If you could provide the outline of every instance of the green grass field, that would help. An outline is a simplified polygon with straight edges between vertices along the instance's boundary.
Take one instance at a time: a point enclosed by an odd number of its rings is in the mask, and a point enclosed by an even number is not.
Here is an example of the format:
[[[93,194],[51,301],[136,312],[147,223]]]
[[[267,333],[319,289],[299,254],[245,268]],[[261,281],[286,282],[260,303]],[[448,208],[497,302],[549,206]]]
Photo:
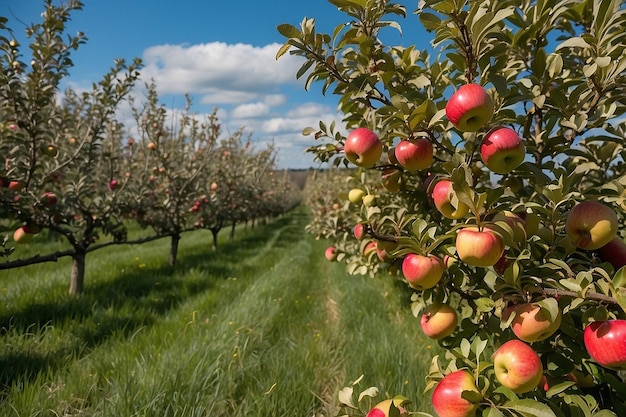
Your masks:
[[[406,285],[389,276],[374,277],[346,276],[343,265],[326,261],[323,255],[326,244],[303,233],[307,213],[300,209],[263,226],[238,231],[233,241],[223,237],[218,252],[210,251],[210,233],[200,230],[183,235],[177,267],[167,266],[168,239],[142,245],[111,247],[88,255],[84,295],[77,299],[67,295],[70,269],[70,259],[0,272],[0,322],[2,343],[0,347],[0,415],[25,417],[90,416],[327,416],[336,415],[339,390],[364,374],[354,393],[374,385],[381,390],[372,403],[400,393],[413,401],[410,410],[430,411],[429,396],[423,394],[426,373],[437,345],[424,337],[409,309],[410,293]]]

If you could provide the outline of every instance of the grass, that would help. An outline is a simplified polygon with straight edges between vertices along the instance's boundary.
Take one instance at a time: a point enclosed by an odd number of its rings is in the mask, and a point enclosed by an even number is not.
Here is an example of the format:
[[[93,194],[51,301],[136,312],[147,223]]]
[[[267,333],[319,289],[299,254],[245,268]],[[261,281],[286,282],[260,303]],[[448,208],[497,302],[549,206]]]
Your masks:
[[[337,392],[362,374],[364,378],[355,391],[376,385],[382,393],[373,401],[401,393],[414,401],[411,410],[430,411],[430,406],[422,391],[432,352],[431,343],[421,335],[418,321],[410,315],[407,286],[390,277],[349,277],[341,264],[327,262],[322,255],[326,244],[303,233],[306,216],[303,210],[298,211],[248,231],[239,230],[234,240],[224,240],[217,252],[210,251],[210,232],[198,231],[183,235],[177,267],[167,266],[168,239],[137,246],[109,248],[87,255],[86,293],[78,299],[67,295],[70,260],[0,272],[0,322],[2,343],[0,347],[0,416],[101,416],[331,416],[337,413]]]

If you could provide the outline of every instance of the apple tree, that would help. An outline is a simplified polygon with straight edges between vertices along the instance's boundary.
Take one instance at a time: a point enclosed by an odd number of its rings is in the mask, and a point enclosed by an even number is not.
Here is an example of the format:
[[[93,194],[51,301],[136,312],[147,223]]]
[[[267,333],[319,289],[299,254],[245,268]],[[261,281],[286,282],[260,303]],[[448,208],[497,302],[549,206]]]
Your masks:
[[[276,57],[289,53],[301,57],[304,62],[296,77],[305,77],[307,90],[317,83],[337,96],[348,136],[327,125],[303,129],[321,143],[309,149],[320,161],[349,167],[356,189],[383,187],[371,211],[352,203],[313,213],[311,231],[344,245],[343,259],[353,262],[359,246],[345,220],[362,225],[366,234],[388,247],[381,264],[414,289],[412,310],[426,336],[436,339],[447,353],[434,358],[426,381],[437,416],[626,416],[626,347],[624,343],[626,320],[626,215],[626,173],[624,141],[626,137],[626,8],[620,0],[504,0],[420,0],[415,18],[432,37],[429,46],[391,46],[384,43],[390,32],[400,30],[408,14],[405,5],[383,0],[329,0],[347,19],[330,34],[317,32],[315,19],[305,17],[299,25],[283,24],[277,30],[287,39]],[[347,415],[364,415],[353,402],[344,399],[342,409]],[[351,268],[352,273],[364,273],[363,267]],[[367,272],[373,267],[362,261]]]

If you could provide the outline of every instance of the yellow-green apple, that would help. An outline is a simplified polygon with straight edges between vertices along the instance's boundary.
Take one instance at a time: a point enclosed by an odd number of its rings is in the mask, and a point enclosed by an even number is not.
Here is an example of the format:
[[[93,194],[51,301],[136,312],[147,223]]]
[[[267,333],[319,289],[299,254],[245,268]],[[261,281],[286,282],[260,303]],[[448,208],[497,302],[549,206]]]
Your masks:
[[[16,243],[21,244],[25,244],[30,242],[33,236],[33,233],[28,233],[26,229],[25,231],[25,226],[23,226],[16,229],[13,234],[13,239]]]
[[[403,400],[388,399],[383,401],[382,401],[373,407],[368,413],[365,417],[390,417],[390,412],[392,405],[398,412],[397,417],[405,417],[408,415],[405,410],[401,407]]]
[[[366,237],[368,229],[368,226],[364,224],[360,223],[359,223],[355,225],[353,229],[353,233],[356,239],[358,240],[362,240]]]
[[[401,188],[402,180],[402,173],[399,169],[395,168],[390,168],[383,171],[381,175],[382,184],[385,189],[389,191],[394,193],[398,192]]]
[[[499,347],[494,354],[493,359],[495,376],[501,384],[516,393],[521,394],[531,391],[537,387],[543,375],[543,366],[541,360],[535,351],[527,344],[519,340],[509,340]]]
[[[485,267],[495,265],[504,253],[504,245],[500,236],[490,229],[484,227],[480,229],[477,227],[468,226],[458,231],[455,245],[458,257],[464,262],[470,265]]]
[[[618,221],[616,212],[610,207],[602,203],[595,201],[584,201],[577,204],[571,209],[566,218],[565,229],[566,233],[576,247],[586,250],[596,250],[608,244],[616,235],[618,227]]]
[[[498,127],[489,131],[482,140],[480,147],[480,155],[483,162],[486,167],[493,172],[499,174],[506,174],[510,172],[521,164],[525,157],[525,147],[523,141],[520,137],[513,129],[506,127]]]
[[[328,261],[334,261],[337,259],[337,255],[338,255],[335,247],[331,246],[329,246],[325,251],[325,256]]]
[[[494,104],[492,98],[484,88],[480,85],[471,83],[462,86],[454,93],[447,103],[445,109],[446,115],[449,121],[459,130],[465,132],[473,132],[478,130],[488,123],[494,114]]]
[[[423,311],[420,320],[420,324],[424,334],[430,338],[436,339],[440,339],[451,335],[454,331],[458,322],[458,316],[456,310],[444,303],[436,302],[426,307]]]
[[[356,204],[361,204],[365,195],[365,193],[363,190],[356,188],[349,190],[348,196],[348,200],[353,203]]]
[[[617,370],[626,370],[626,320],[620,319],[615,320],[595,321],[586,326],[584,330],[583,337],[586,350],[594,361],[604,367]]]
[[[511,306],[504,310],[502,317],[502,321],[508,321],[513,313],[515,313],[510,325],[513,332],[519,339],[530,343],[547,339],[559,328],[561,321],[561,312],[559,311],[556,317],[551,317],[549,312],[538,303],[524,303]]]
[[[408,171],[417,171],[429,168],[432,164],[433,160],[433,146],[428,138],[422,137],[422,138],[402,140],[395,148],[395,156],[401,166]]]
[[[471,374],[465,370],[458,370],[448,374],[435,386],[432,396],[432,404],[436,414],[440,417],[474,417],[479,402],[482,397]],[[474,393],[475,401],[471,401],[463,397],[463,392],[469,392]]]
[[[363,205],[366,207],[370,207],[374,205],[375,203],[376,198],[375,195],[371,194],[366,194],[362,199]]]
[[[350,132],[346,139],[344,146],[344,152],[347,159],[356,165],[362,167],[371,167],[378,161],[382,154],[383,144],[375,133],[369,129],[364,127],[360,127]]]
[[[41,146],[41,150],[43,154],[49,157],[56,157],[58,153],[58,150],[56,146],[52,144],[46,144]]]
[[[626,244],[622,238],[618,236],[616,236],[608,243],[598,249],[597,252],[600,258],[601,259],[611,264],[616,270],[626,265]]]
[[[56,205],[57,201],[57,196],[52,192],[45,192],[42,197],[41,199],[41,203],[48,207],[52,207]]]
[[[409,253],[404,258],[402,264],[402,271],[405,278],[411,287],[420,290],[422,290],[434,287],[441,280],[445,267],[443,261],[438,257],[434,255],[428,255],[426,256],[413,253]]]
[[[433,188],[431,196],[436,207],[443,216],[452,219],[461,219],[469,212],[469,206],[463,202],[459,201],[455,192],[451,180],[444,179],[436,182]]]

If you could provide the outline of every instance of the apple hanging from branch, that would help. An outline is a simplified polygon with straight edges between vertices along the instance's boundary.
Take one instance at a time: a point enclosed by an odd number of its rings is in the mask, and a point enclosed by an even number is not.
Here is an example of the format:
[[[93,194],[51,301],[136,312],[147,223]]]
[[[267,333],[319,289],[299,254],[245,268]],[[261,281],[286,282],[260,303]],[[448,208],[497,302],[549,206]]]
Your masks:
[[[360,127],[350,132],[346,139],[344,146],[344,152],[347,159],[351,162],[360,167],[370,168],[381,158],[383,148],[383,144],[375,133],[369,129],[364,127]]]
[[[471,83],[462,86],[454,93],[447,103],[445,109],[446,115],[449,121],[458,129],[463,132],[474,132],[480,129],[490,121],[494,113],[494,105],[493,100],[485,89],[480,85]]]

